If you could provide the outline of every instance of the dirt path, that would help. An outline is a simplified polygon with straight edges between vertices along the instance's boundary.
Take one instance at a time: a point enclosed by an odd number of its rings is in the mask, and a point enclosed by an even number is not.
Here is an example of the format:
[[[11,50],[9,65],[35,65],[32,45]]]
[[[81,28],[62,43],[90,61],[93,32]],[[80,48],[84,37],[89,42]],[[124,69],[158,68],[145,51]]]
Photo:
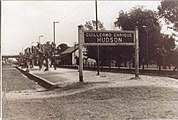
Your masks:
[[[141,79],[135,80],[130,78],[134,76],[131,74],[123,74],[103,72],[100,76],[96,76],[96,72],[86,71],[84,73],[85,79],[85,83],[77,83],[78,77],[78,72],[74,70],[61,69],[58,70],[60,78],[63,78],[62,82],[56,80],[61,88],[50,91],[27,92],[15,93],[11,93],[7,94],[4,100],[3,114],[3,118],[9,120],[25,120],[23,119],[32,120],[97,120],[123,120],[127,119],[129,120],[152,119],[173,119],[178,120],[178,80],[176,79],[165,77],[141,76]],[[56,72],[52,74],[49,72],[53,77],[56,76]],[[47,77],[52,78],[50,75],[44,75]]]

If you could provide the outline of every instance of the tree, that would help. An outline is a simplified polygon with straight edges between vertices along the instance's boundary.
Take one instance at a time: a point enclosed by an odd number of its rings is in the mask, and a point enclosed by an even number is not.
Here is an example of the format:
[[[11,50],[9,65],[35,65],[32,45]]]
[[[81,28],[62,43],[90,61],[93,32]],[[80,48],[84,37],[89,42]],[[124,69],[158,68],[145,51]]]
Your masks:
[[[49,61],[52,61],[53,60],[53,56],[55,49],[55,44],[52,42],[51,44],[50,41],[47,41],[49,42],[45,42],[47,43],[42,45],[42,50],[44,55],[43,55],[45,60],[46,66],[45,72],[46,71],[50,70],[49,69]]]
[[[155,48],[155,53],[154,51],[155,59],[159,68],[160,71],[161,69],[161,65],[164,65],[165,59],[164,59],[166,55],[166,51],[167,52],[164,47],[163,45],[157,45]]]
[[[22,66],[20,67],[25,68],[26,67],[25,56],[21,51],[19,54],[19,58],[17,60],[19,64],[19,66]]]
[[[176,48],[175,39],[174,38],[167,35],[163,35],[163,39],[162,37],[163,41],[163,45],[166,51],[165,60],[165,66],[169,66],[170,69],[171,65],[175,65],[175,61],[174,63],[175,59],[176,58],[174,58],[176,54],[174,53],[176,53],[174,49]]]
[[[159,13],[158,11],[160,18],[165,18],[166,23],[168,24],[172,23],[173,25],[173,29],[176,31],[178,31],[178,1],[176,0],[175,1],[171,0],[167,1],[169,0],[163,0],[165,1],[161,1],[161,5],[159,6],[158,7]]]
[[[175,40],[174,38],[169,36],[170,35],[165,35],[163,34],[162,39],[164,48],[165,48],[167,52],[168,50],[168,52],[172,50],[176,47]]]
[[[148,59],[150,60],[154,59],[154,55],[151,53],[154,53],[156,49],[154,49],[154,46],[158,44],[161,44],[161,36],[160,32],[161,28],[159,22],[156,12],[149,10],[145,9],[142,7],[136,7],[132,9],[130,10],[132,11],[128,12],[120,11],[117,19],[115,22],[115,26],[120,28],[123,30],[135,30],[135,26],[138,26],[139,32],[139,39],[140,57],[140,62],[141,60],[143,65],[146,62],[144,62],[147,58],[147,52],[148,54]],[[128,55],[126,51],[129,49],[125,48],[126,49],[122,51],[125,51],[126,55],[128,58],[131,54],[129,53]],[[147,48],[148,46],[148,51],[144,48]]]
[[[177,69],[178,72],[178,48],[176,48],[171,52],[172,56],[170,57],[174,59],[172,59],[173,61],[172,65],[173,63],[173,67],[174,66],[176,67],[172,70],[175,71]]]
[[[46,65],[45,71],[48,71],[49,69],[49,61],[53,59],[53,57],[55,49],[55,44],[52,42],[51,44],[49,41],[44,44],[37,43],[39,44],[36,46],[36,52],[35,53],[36,57],[38,60],[39,69],[41,70],[43,63],[44,60],[45,62],[45,67]]]
[[[87,21],[84,26],[84,29],[89,30],[96,30],[96,21],[94,20],[90,21]],[[97,23],[98,25],[98,29],[101,30],[105,30],[104,25],[102,22],[98,21]]]
[[[31,53],[31,49],[28,47],[25,49],[24,58],[26,65],[27,70],[26,71],[28,72],[30,68],[30,64],[32,59]]]
[[[173,27],[170,28],[173,29],[176,33],[178,30],[178,2],[177,0],[173,1],[163,0],[165,1],[161,1],[161,5],[159,6],[158,7],[158,11],[159,9],[158,13],[159,17],[164,19],[167,24],[170,25],[170,23]],[[174,33],[173,33],[171,38],[167,38],[167,40],[164,40],[164,45],[166,45],[166,47],[165,47],[168,51],[167,60],[168,60],[170,64],[172,64],[176,66],[178,65],[176,61],[176,60],[178,57],[177,50],[174,50],[176,46],[175,43],[175,38],[174,40],[173,36],[176,37],[178,36]]]
[[[39,70],[43,69],[42,68],[43,63],[44,59],[44,52],[42,48],[42,44],[38,43],[37,44],[37,48],[36,53],[37,57],[36,55],[38,62]]]
[[[68,48],[69,48],[69,47],[67,44],[63,43],[57,46],[57,48],[58,54],[62,53],[64,51]]]

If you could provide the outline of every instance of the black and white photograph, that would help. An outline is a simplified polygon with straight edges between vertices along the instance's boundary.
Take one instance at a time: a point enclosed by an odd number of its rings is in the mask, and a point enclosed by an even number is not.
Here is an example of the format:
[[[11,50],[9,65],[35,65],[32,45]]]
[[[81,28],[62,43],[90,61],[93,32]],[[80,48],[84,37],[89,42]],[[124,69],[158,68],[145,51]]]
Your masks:
[[[0,120],[178,120],[178,0],[86,0],[82,1],[78,0],[69,1],[59,0],[26,0],[1,0],[1,7],[1,78],[0,95],[1,99]]]

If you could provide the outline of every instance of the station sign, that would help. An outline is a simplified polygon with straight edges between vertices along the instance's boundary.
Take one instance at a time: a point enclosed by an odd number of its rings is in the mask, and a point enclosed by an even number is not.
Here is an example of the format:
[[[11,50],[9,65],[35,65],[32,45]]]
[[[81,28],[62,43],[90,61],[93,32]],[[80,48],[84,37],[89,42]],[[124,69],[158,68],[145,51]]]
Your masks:
[[[83,44],[87,46],[109,46],[124,45],[124,46],[135,45],[135,40],[134,35],[135,37],[135,32],[133,31],[84,31],[84,42]]]
[[[135,31],[115,31],[117,30],[110,31],[106,30],[108,31],[99,30],[101,31],[88,31],[83,29],[85,28],[81,25],[79,26],[78,27],[78,34],[79,52],[79,81],[82,82],[83,82],[83,46],[119,46],[134,46],[135,50],[135,75],[134,79],[140,79],[139,76],[139,39],[138,30],[138,26],[135,26]],[[99,47],[97,47],[98,49],[98,53],[99,53]],[[99,54],[96,54],[98,55],[98,61],[99,59]],[[99,63],[98,65],[97,64],[99,70]]]

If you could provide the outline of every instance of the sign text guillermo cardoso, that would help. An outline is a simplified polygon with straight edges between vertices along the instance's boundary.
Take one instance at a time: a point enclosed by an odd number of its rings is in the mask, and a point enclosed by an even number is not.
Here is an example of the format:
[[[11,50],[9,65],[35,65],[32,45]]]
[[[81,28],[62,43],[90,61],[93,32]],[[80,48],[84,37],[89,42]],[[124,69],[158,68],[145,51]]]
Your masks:
[[[123,32],[119,31],[95,31],[89,32],[91,31],[85,31],[84,34],[84,44],[87,45],[133,45],[135,44],[134,35],[134,31],[121,31]]]

